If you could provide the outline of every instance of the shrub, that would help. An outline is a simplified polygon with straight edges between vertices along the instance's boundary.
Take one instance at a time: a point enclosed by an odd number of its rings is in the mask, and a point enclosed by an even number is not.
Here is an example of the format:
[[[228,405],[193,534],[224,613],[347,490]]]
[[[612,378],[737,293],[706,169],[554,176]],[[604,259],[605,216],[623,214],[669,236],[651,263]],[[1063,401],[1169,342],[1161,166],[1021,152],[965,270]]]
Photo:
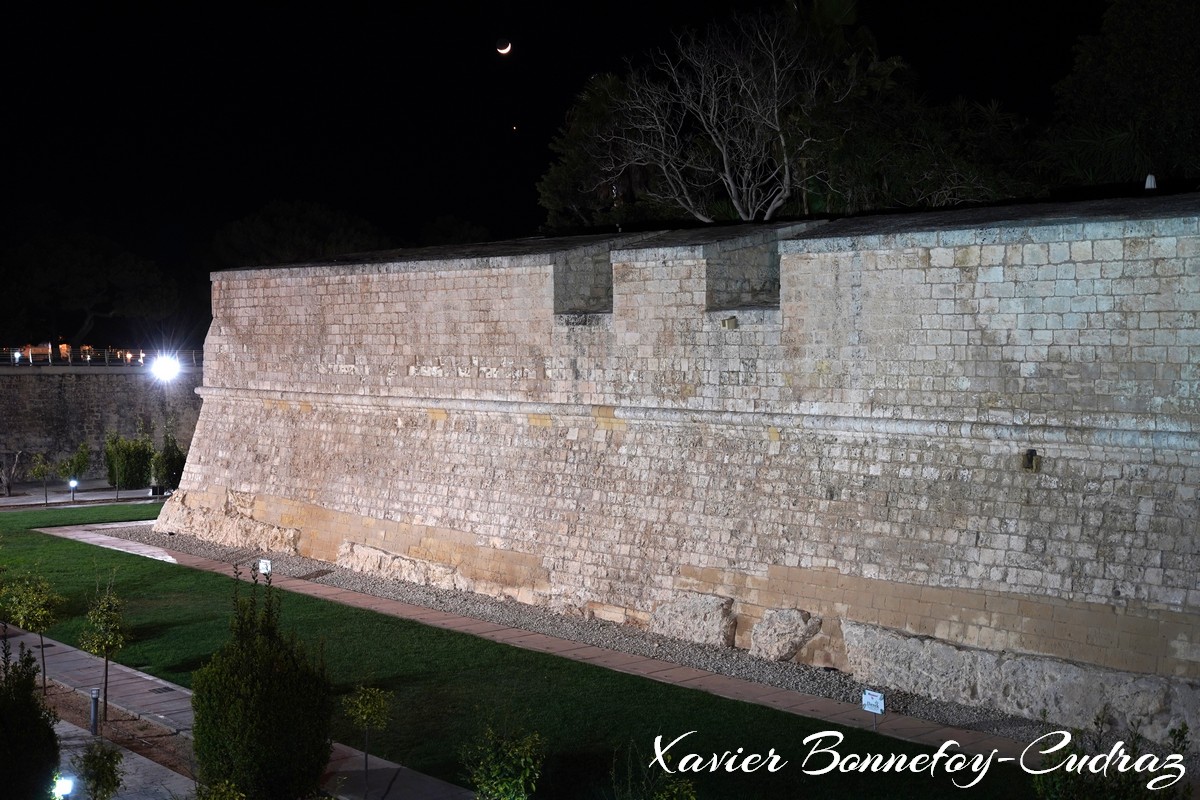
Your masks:
[[[83,785],[84,792],[90,800],[111,800],[122,786],[124,772],[121,768],[123,754],[121,750],[98,739],[91,741],[81,753],[73,758],[71,763]]]
[[[278,595],[267,580],[264,588],[255,576],[248,596],[241,596],[242,581],[236,585],[230,637],[206,665],[194,673],[192,702],[195,714],[193,740],[201,783],[213,786],[226,779],[235,789],[256,800],[293,800],[314,794],[331,752],[332,687],[322,658],[312,661],[294,635],[285,636],[280,628]]]
[[[661,770],[650,768],[654,761],[648,761],[636,744],[631,742],[625,750],[616,754],[611,772],[614,800],[696,800],[696,790],[691,780],[680,774],[671,774]],[[665,757],[669,763],[671,757],[668,753]]]
[[[461,755],[471,786],[475,789],[480,800],[527,800],[535,790],[545,755],[545,742],[538,733],[507,736],[499,734],[489,725],[481,740],[463,748]]]
[[[202,786],[197,789],[195,800],[247,800],[246,795],[239,791],[233,784],[226,780],[224,780],[212,786]]]
[[[22,645],[18,658],[13,660],[5,626],[0,626],[0,736],[0,763],[3,767],[4,796],[13,800],[44,800],[55,773],[59,757],[59,746],[54,727],[57,717],[43,702],[37,691],[37,664],[33,653]]]
[[[151,476],[151,464],[154,454],[153,444],[148,434],[140,433],[134,438],[124,438],[113,432],[106,434],[104,452],[109,485],[119,488],[141,488],[149,485]]]
[[[1094,718],[1090,732],[1072,731],[1070,743],[1047,759],[1041,769],[1052,770],[1033,776],[1032,782],[1036,799],[1041,800],[1093,800],[1100,797],[1111,800],[1178,800],[1191,797],[1191,787],[1183,776],[1170,787],[1152,788],[1147,784],[1157,776],[1161,779],[1169,773],[1155,773],[1132,769],[1125,771],[1116,768],[1099,773],[1077,767],[1073,770],[1067,767],[1093,755],[1103,754],[1113,746],[1109,721],[1111,709],[1107,703]],[[1135,726],[1129,733],[1128,741],[1123,749],[1132,764],[1145,752],[1146,740]],[[1169,752],[1185,754],[1189,746],[1188,726],[1184,723],[1179,727],[1170,729]]]
[[[154,485],[172,489],[178,488],[186,461],[186,451],[181,449],[173,434],[169,432],[164,433],[162,448],[154,454],[151,465]]]

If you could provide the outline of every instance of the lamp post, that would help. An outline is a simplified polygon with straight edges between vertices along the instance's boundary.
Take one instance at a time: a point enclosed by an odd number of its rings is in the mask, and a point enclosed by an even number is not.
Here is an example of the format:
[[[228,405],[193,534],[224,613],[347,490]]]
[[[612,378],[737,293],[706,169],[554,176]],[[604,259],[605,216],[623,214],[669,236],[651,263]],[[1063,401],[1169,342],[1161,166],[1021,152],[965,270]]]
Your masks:
[[[75,491],[78,485],[78,481],[74,478],[69,479],[69,484],[71,491],[71,498],[72,504],[75,500]]]
[[[155,379],[163,386],[164,409],[169,407],[167,395],[167,385],[179,375],[181,367],[178,357],[174,355],[160,354],[151,361],[150,370]],[[166,494],[166,475],[152,475],[151,496],[162,496]],[[169,423],[166,423],[166,430],[169,430]]]

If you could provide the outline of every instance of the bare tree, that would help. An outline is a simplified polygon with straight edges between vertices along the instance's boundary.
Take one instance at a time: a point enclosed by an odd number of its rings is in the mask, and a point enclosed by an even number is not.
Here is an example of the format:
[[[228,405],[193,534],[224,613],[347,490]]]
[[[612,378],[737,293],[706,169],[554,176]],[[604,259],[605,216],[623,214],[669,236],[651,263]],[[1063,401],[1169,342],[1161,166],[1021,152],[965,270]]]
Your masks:
[[[811,177],[805,150],[816,138],[813,121],[821,107],[844,99],[854,83],[853,71],[837,67],[817,37],[807,33],[793,18],[781,15],[738,17],[727,27],[711,26],[702,36],[691,31],[676,36],[673,51],[656,51],[647,67],[633,71],[613,98],[613,122],[599,137],[594,155],[605,172],[615,176],[637,166],[653,169],[661,180],[649,190],[652,197],[677,205],[702,222],[714,221],[714,207],[727,201],[738,218],[746,221],[771,219],[787,203],[796,187]]]
[[[18,472],[19,464],[23,451],[19,450],[11,453],[0,453],[0,491],[2,491],[4,496],[12,496],[12,485]],[[9,459],[11,456],[11,464]]]

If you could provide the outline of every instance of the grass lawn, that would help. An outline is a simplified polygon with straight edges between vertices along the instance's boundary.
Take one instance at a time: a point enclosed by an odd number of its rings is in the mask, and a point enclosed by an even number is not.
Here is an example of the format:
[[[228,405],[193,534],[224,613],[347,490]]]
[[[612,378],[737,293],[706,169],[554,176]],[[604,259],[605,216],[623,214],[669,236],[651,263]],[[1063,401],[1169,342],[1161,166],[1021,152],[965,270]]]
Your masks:
[[[604,798],[615,751],[634,743],[649,762],[655,736],[669,740],[695,730],[673,754],[733,751],[766,754],[771,747],[790,763],[777,772],[696,775],[699,798],[890,797],[961,797],[945,774],[858,774],[807,776],[801,770],[805,735],[835,728],[829,724],[607,670],[300,595],[284,593],[283,624],[313,646],[323,646],[330,673],[340,693],[362,682],[395,691],[397,699],[389,731],[372,735],[372,751],[417,770],[461,784],[464,779],[457,752],[490,722],[501,728],[539,731],[550,749],[538,795],[546,798]],[[188,687],[192,674],[225,639],[234,579],[31,532],[32,527],[153,518],[157,505],[121,506],[0,513],[0,564],[12,571],[37,570],[69,599],[49,637],[76,645],[89,597],[112,576],[117,593],[125,600],[133,641],[116,657],[119,662]],[[993,764],[984,780],[969,792],[971,797],[1031,797],[1027,776],[1008,765]],[[837,747],[839,753],[929,752],[925,748],[845,728],[846,741]],[[352,745],[360,744],[361,734],[337,718],[333,737]]]

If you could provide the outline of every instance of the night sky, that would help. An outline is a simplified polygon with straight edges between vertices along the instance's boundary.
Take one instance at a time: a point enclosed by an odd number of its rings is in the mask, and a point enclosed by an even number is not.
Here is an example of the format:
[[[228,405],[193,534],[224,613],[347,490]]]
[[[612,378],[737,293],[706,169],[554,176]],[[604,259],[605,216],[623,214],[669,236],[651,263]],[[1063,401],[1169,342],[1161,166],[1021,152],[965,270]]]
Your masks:
[[[64,217],[88,219],[92,227],[168,267],[182,269],[220,226],[279,198],[317,201],[360,215],[402,242],[435,217],[450,215],[487,228],[495,238],[534,234],[544,218],[533,186],[550,161],[548,144],[576,94],[593,73],[622,69],[624,60],[666,40],[669,29],[698,24],[735,6],[765,6],[765,2],[559,2],[331,4],[314,10],[287,3],[244,3],[235,11],[182,4],[100,4],[86,12],[48,4],[6,15],[3,52],[4,124],[0,126],[7,225],[17,225],[30,208],[48,208]],[[999,98],[1009,110],[1043,117],[1050,109],[1050,87],[1070,69],[1073,43],[1079,34],[1098,31],[1104,0],[1012,0],[994,3],[941,0],[861,0],[861,15],[886,55],[901,55],[918,71],[932,100]],[[515,44],[510,56],[500,56],[494,46],[502,36]]]

